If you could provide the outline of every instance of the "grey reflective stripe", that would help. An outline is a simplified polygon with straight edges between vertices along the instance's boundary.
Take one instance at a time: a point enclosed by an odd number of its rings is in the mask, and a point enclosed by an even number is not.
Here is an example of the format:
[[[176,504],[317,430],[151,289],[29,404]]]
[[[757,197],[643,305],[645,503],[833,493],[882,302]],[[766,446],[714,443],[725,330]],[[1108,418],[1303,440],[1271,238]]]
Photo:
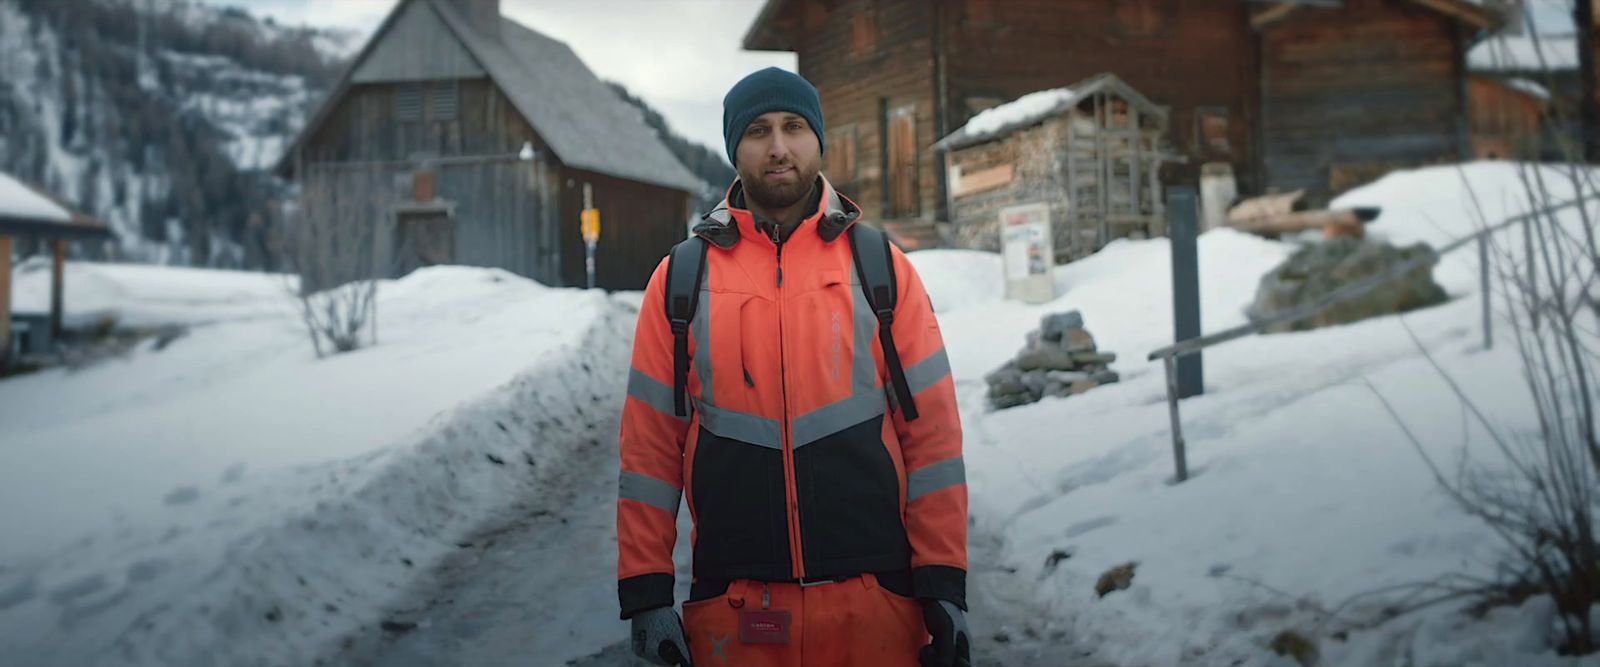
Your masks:
[[[965,483],[963,458],[958,457],[938,462],[909,472],[907,476],[907,503],[923,496],[947,488]]]
[[[930,356],[905,370],[907,382],[913,396],[917,395],[937,383],[950,374],[950,367],[945,349],[941,348]]]
[[[883,414],[886,410],[885,394],[874,391],[864,394],[857,394],[796,418],[793,422],[793,445],[795,449],[799,448]],[[874,434],[875,440],[879,434]]]
[[[671,386],[658,381],[638,369],[630,369],[629,381],[627,391],[629,396],[647,404],[657,411],[669,417],[682,421],[687,421],[687,417],[676,417],[673,390]]]
[[[881,400],[882,395],[878,388],[879,377],[875,360],[872,354],[873,345],[877,338],[878,321],[861,288],[857,274],[852,270],[852,283],[854,295],[854,357],[852,371],[852,387],[855,394],[878,394]]]
[[[696,400],[695,404],[699,417],[700,426],[713,434],[726,439],[735,440],[754,445],[782,450],[781,427],[778,421],[758,416],[725,409]]]
[[[693,363],[700,381],[700,398],[708,403],[714,401],[709,326],[712,308],[715,302],[708,288],[711,268],[709,257],[704,268],[699,301],[690,327],[695,343],[695,349],[693,353]]]
[[[872,351],[877,335],[878,322],[860,287],[858,277],[852,272],[852,290],[854,294],[853,321],[852,395],[846,398],[795,418],[793,422],[793,446],[797,449],[886,413],[886,396],[879,386],[877,367]]]
[[[669,482],[636,472],[622,471],[619,480],[619,498],[635,500],[664,510],[676,517],[678,512],[681,491]]]

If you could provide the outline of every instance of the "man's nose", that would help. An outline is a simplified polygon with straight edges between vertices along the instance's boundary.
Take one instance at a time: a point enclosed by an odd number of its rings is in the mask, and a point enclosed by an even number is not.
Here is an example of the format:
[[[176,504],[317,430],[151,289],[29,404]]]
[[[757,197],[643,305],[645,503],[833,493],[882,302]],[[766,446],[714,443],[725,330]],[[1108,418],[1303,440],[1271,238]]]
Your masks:
[[[772,134],[772,140],[768,147],[768,154],[769,160],[778,161],[788,157],[790,153],[786,138],[781,132]]]

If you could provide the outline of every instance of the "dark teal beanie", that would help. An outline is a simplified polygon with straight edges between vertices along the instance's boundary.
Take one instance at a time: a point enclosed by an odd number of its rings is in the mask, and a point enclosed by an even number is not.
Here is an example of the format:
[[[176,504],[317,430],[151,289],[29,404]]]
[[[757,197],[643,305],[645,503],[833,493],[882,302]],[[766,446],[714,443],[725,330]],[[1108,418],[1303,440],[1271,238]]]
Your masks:
[[[806,119],[819,139],[819,150],[825,151],[825,131],[818,93],[813,85],[798,75],[775,67],[769,67],[749,75],[733,86],[724,98],[724,133],[728,159],[736,166],[736,149],[745,130],[754,119],[766,113],[777,111],[792,112]]]

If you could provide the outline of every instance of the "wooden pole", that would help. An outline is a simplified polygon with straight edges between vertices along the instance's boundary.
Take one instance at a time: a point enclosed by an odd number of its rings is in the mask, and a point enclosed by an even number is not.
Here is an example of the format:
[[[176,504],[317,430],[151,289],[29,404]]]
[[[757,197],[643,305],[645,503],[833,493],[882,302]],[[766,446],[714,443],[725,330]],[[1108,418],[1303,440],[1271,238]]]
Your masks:
[[[8,236],[0,236],[0,367],[7,365],[11,355],[11,310],[12,238]]]
[[[1164,356],[1163,360],[1165,370],[1169,411],[1173,441],[1173,449],[1175,461],[1175,480],[1180,483],[1187,480],[1186,447],[1181,428],[1178,403],[1179,399],[1179,391],[1175,360],[1173,356]]]
[[[63,314],[64,274],[67,241],[58,239],[53,242],[53,255],[49,330],[47,334],[49,344],[52,348],[61,337]]]

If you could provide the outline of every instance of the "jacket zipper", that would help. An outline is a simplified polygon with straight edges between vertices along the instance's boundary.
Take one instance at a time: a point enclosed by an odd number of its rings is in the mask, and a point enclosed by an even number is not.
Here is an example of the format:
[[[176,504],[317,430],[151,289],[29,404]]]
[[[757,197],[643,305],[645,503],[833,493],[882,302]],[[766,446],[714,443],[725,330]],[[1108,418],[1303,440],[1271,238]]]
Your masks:
[[[778,226],[773,224],[771,237],[776,247],[777,264],[778,312],[778,323],[780,350],[780,394],[782,398],[782,410],[781,435],[785,482],[785,489],[793,575],[797,579],[805,576],[799,523],[796,474],[789,420],[789,410],[786,374],[787,365],[787,350],[783,337],[783,314],[784,310],[782,268],[782,251],[783,245]]]

